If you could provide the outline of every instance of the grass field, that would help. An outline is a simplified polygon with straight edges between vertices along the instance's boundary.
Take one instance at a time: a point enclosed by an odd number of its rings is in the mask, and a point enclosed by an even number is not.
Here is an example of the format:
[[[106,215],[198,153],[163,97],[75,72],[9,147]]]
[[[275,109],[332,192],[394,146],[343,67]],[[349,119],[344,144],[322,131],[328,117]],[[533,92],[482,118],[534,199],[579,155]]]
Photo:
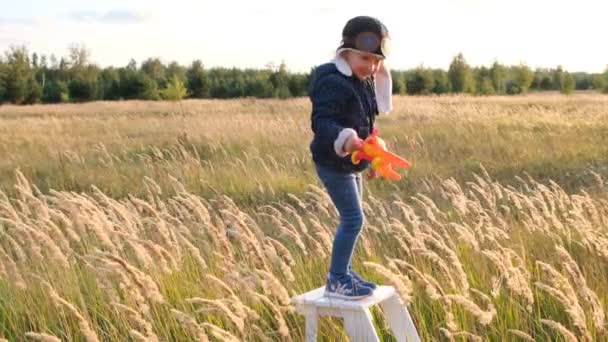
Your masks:
[[[180,102],[104,102],[84,104],[0,107],[0,337],[8,340],[165,341],[181,340],[218,341],[298,341],[303,339],[304,321],[289,304],[290,296],[323,285],[338,217],[315,174],[307,147],[311,138],[308,100],[191,100]],[[608,174],[608,96],[579,94],[574,96],[534,95],[515,97],[396,97],[394,112],[377,120],[378,128],[391,149],[414,163],[399,182],[375,179],[364,183],[365,225],[353,267],[375,281],[395,286],[408,306],[423,340],[524,341],[529,340],[608,341],[605,316],[608,300],[608,198],[604,182]],[[346,339],[339,320],[321,319],[320,334],[326,342]],[[372,310],[383,341],[392,340],[379,310]]]

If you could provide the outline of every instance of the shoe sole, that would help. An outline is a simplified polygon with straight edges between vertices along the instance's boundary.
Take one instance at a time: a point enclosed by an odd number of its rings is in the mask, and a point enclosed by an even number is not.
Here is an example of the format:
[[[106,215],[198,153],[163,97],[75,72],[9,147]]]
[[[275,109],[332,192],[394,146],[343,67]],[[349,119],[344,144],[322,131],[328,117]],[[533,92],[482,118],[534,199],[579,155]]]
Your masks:
[[[365,284],[363,281],[359,280],[356,278],[354,278],[358,283],[371,289],[374,290],[378,287],[377,286],[375,283],[374,286],[370,286],[370,283],[366,281]]]
[[[366,298],[373,295],[373,292],[369,294],[365,295],[355,296],[351,296],[343,295],[335,293],[325,291],[324,296],[330,298],[348,300],[357,300],[361,299]]]
[[[373,287],[369,285],[367,285],[363,283],[359,282],[360,285],[367,287],[373,290],[376,290],[377,289],[377,285]]]

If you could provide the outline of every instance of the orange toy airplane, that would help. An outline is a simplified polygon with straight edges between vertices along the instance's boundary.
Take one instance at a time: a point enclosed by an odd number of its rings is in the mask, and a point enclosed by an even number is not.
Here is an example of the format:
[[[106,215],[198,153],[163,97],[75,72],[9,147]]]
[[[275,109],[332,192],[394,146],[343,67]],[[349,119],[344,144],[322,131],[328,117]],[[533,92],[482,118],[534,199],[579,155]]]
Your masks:
[[[401,176],[393,170],[393,167],[402,167],[407,168],[411,166],[411,163],[395,154],[387,151],[385,141],[378,136],[378,129],[374,128],[371,135],[370,135],[363,141],[363,145],[360,149],[353,152],[351,156],[352,163],[356,165],[362,160],[366,160],[371,161],[371,167],[376,173],[386,178],[397,180],[401,179]]]

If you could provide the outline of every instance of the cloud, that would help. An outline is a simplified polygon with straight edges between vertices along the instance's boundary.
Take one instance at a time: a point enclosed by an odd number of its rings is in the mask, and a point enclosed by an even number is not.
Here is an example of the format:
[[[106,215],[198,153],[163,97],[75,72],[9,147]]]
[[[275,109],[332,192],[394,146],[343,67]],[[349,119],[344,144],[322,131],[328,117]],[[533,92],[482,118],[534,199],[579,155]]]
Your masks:
[[[271,7],[260,7],[240,8],[241,12],[264,16],[271,16],[284,17],[286,13],[290,13],[297,12],[299,16],[313,16],[334,15],[339,12],[339,8],[324,6],[320,7],[296,5],[292,4],[284,4],[282,5],[278,4]]]
[[[80,22],[87,22],[111,24],[135,24],[142,23],[148,20],[149,16],[137,11],[125,10],[112,10],[104,13],[95,11],[84,11],[72,12],[67,15],[69,19]]]
[[[23,28],[30,29],[38,27],[47,27],[54,23],[54,18],[47,16],[33,16],[31,17],[24,17],[4,18],[0,17],[0,27],[5,28]]]
[[[31,19],[19,18],[0,18],[0,25],[15,24],[24,24],[26,25],[31,24]]]

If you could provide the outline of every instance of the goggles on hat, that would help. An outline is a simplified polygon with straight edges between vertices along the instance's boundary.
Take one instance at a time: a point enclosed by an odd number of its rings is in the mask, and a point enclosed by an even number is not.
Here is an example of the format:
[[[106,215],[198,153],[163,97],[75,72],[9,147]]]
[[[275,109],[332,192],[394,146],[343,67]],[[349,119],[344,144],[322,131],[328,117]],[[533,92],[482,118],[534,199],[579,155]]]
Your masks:
[[[375,54],[385,57],[390,53],[390,38],[387,36],[381,38],[378,34],[371,32],[361,32],[353,39],[344,38],[344,47],[349,47],[354,48],[358,50]]]

